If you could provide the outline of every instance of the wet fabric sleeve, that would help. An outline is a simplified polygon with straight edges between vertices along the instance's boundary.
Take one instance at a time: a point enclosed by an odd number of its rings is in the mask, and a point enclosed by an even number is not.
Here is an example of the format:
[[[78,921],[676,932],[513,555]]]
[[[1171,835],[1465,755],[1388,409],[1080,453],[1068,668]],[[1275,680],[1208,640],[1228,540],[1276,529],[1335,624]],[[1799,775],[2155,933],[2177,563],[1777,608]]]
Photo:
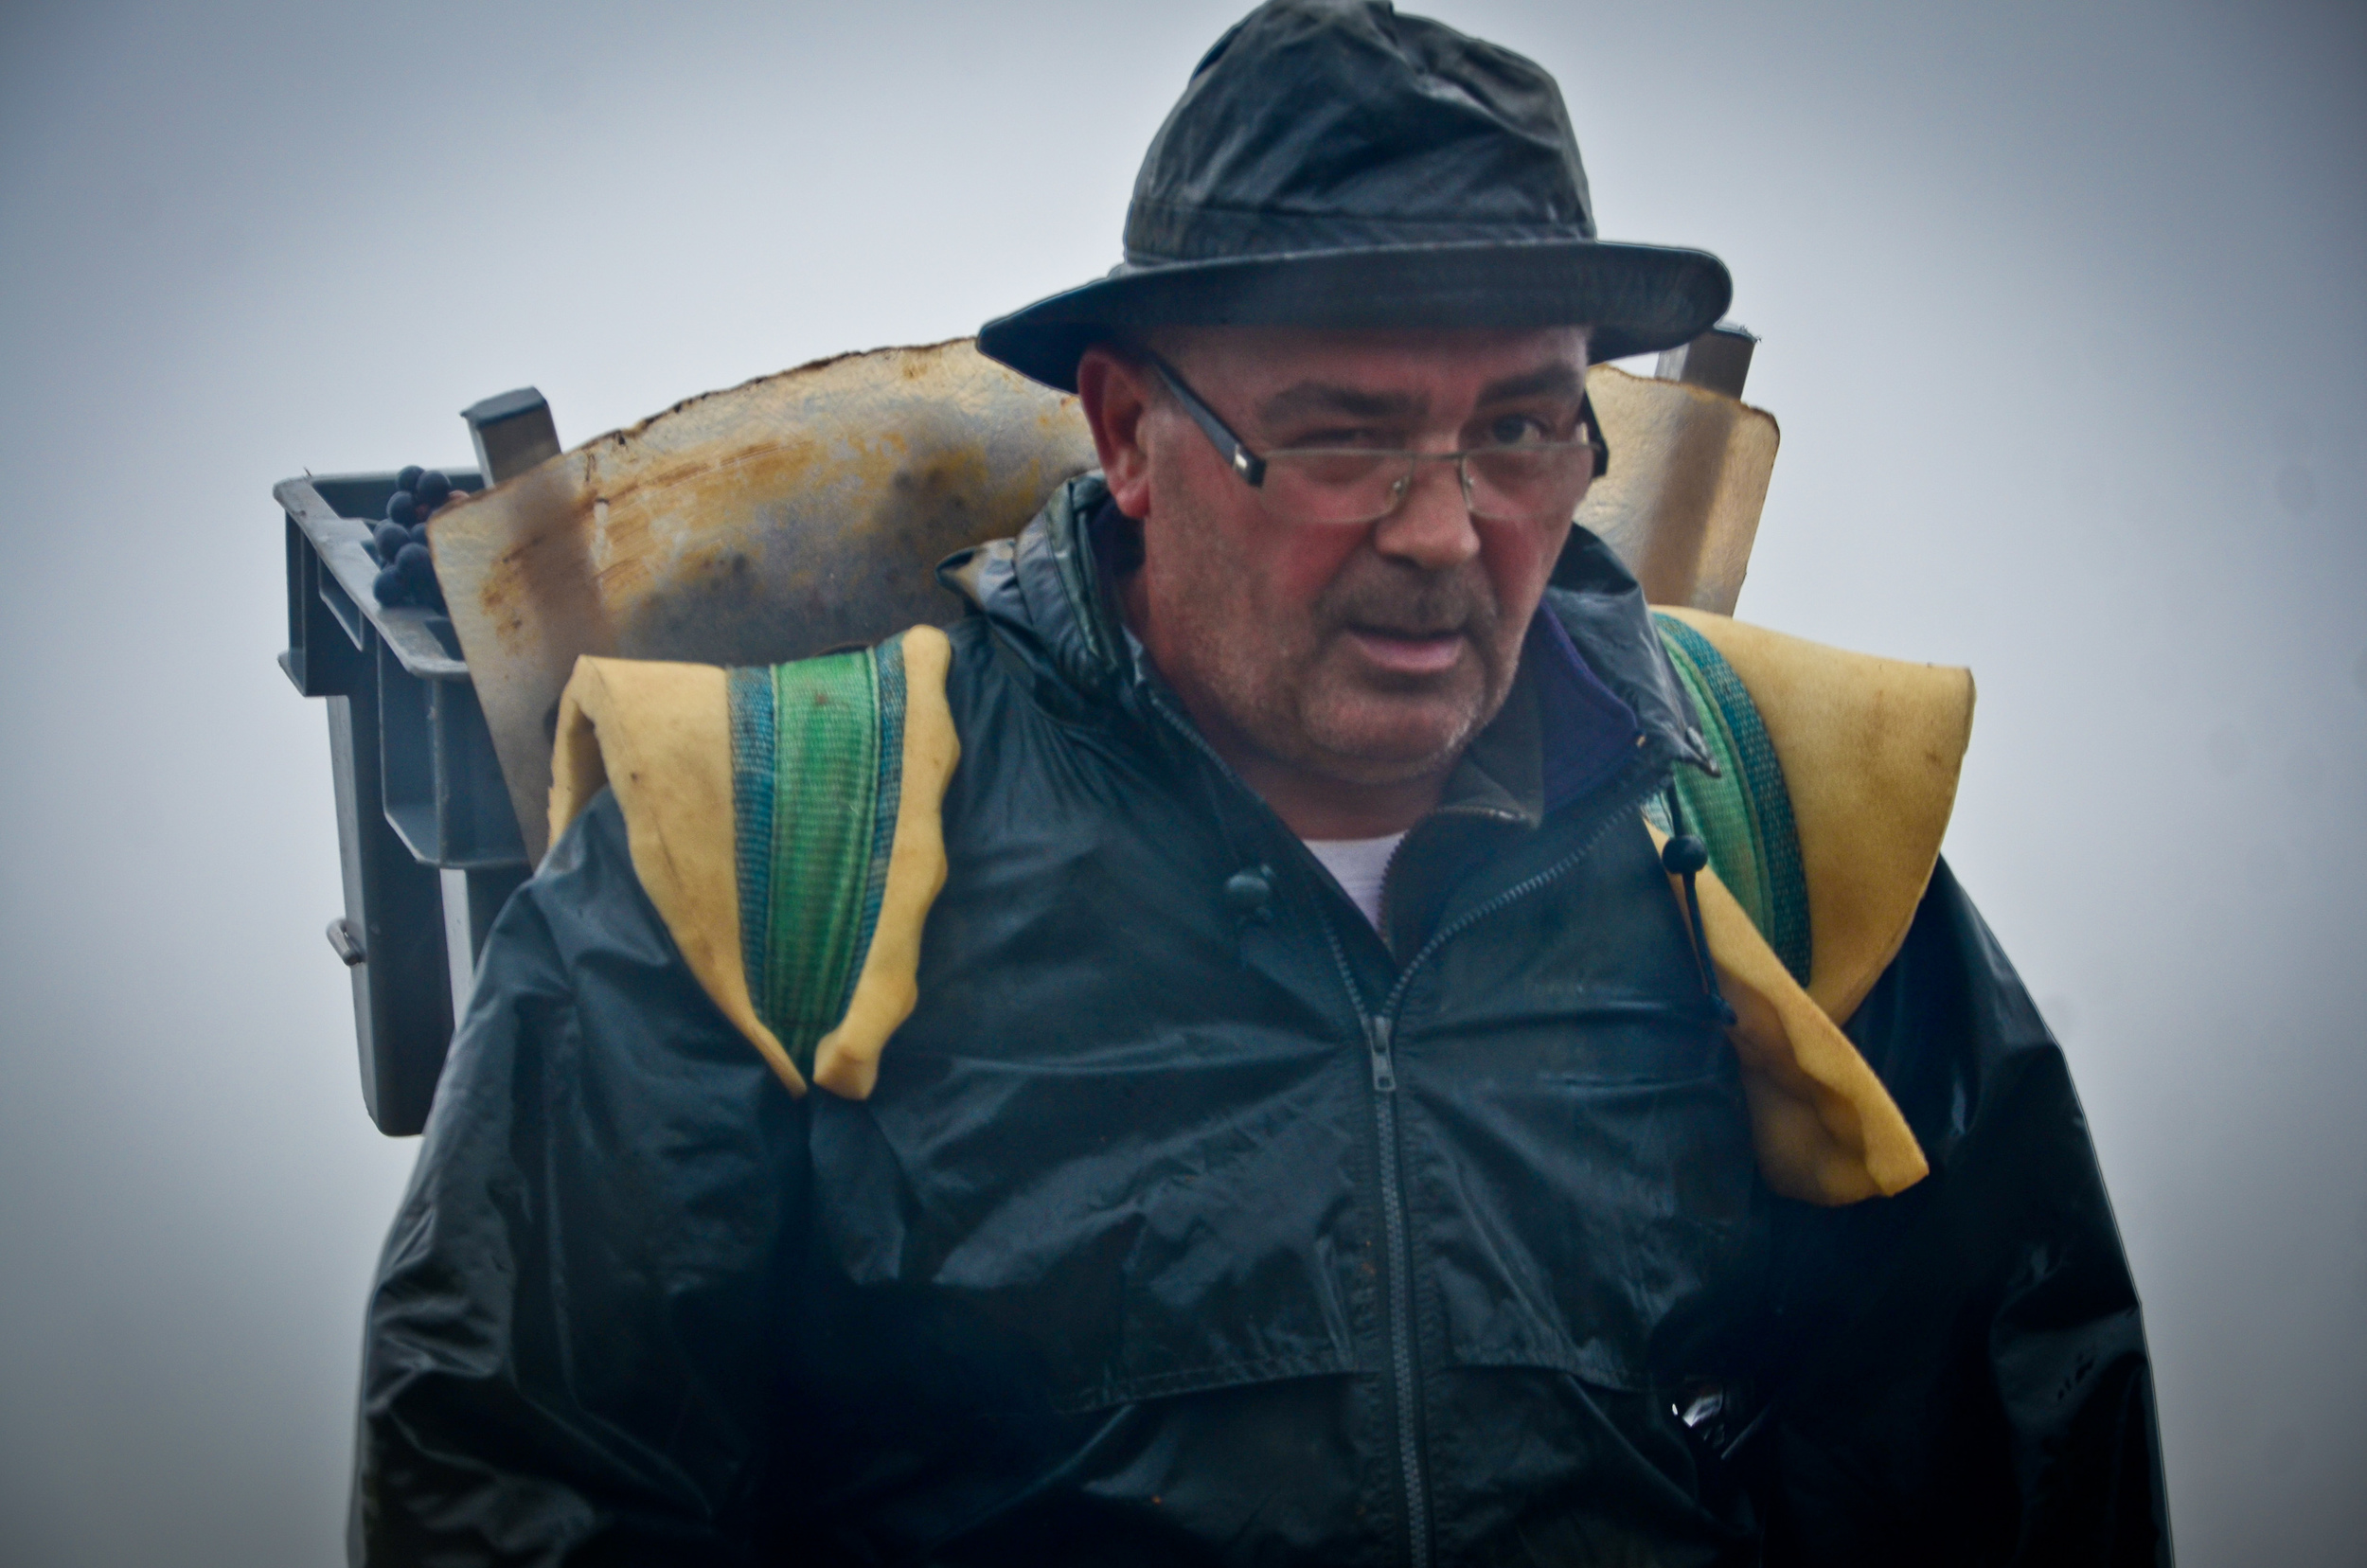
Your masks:
[[[1789,1365],[1749,1460],[1767,1485],[1771,1564],[2168,1564],[2171,1555],[2152,1377],[2137,1296],[2067,1062],[1995,939],[1943,862],[1935,873],[1904,946],[1847,1028],[1899,1104],[1934,1167],[1929,1179],[1900,1195],[1835,1210],[1781,1205],[1774,1365]]]
[[[367,1564],[735,1563],[754,1560],[770,1428],[777,1418],[779,1352],[805,1168],[800,1107],[690,975],[634,877],[617,807],[603,794],[499,918],[436,1096],[412,1182],[387,1240],[368,1308],[350,1557]]]

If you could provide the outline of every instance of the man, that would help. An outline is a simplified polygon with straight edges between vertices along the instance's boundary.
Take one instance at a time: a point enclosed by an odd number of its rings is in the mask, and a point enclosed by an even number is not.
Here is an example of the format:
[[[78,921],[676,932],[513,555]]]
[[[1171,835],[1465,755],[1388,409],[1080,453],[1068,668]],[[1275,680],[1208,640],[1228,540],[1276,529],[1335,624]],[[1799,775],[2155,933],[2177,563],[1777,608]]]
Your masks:
[[[1616,560],[1569,521],[1604,455],[1584,390],[1586,363],[1689,340],[1729,297],[1713,257],[1599,242],[1558,92],[1529,62],[1372,2],[1273,0],[1212,49],[1146,159],[1118,273],[988,326],[984,351],[1082,399],[1103,471],[1065,486],[1025,533],[947,564],[970,615],[863,652],[754,672],[585,662],[561,715],[551,854],[496,927],[372,1301],[355,1516],[356,1558],[383,1562],[2156,1562],[2169,1556],[2145,1349],[2133,1292],[2059,1053],[1935,850],[1970,702],[1960,678],[1832,654],[1704,617],[1656,624]]]

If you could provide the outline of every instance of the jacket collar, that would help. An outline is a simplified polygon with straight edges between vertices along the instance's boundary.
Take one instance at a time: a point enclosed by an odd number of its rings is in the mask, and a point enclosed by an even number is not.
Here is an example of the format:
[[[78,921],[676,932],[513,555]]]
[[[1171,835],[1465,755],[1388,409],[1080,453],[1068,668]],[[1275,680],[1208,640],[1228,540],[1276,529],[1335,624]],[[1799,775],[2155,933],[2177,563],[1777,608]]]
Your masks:
[[[1449,783],[1445,801],[1530,823],[1590,793],[1645,753],[1652,762],[1713,768],[1692,707],[1664,649],[1638,583],[1599,538],[1575,528],[1524,645],[1521,671],[1504,710],[1471,745]],[[939,581],[968,601],[1028,666],[1040,699],[1058,711],[1077,712],[1112,703],[1138,712],[1143,687],[1158,680],[1119,617],[1105,561],[1112,544],[1095,537],[1111,502],[1099,473],[1065,482],[1021,535],[958,551],[938,568]]]

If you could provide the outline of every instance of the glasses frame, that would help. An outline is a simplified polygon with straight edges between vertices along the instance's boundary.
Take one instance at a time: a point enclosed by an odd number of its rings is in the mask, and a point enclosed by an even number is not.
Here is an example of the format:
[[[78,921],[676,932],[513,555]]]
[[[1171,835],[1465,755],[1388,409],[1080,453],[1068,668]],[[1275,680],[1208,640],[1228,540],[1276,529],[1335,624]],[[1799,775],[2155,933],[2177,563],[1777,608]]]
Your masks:
[[[1166,387],[1176,398],[1231,469],[1250,487],[1262,490],[1271,459],[1295,453],[1321,454],[1361,452],[1365,449],[1281,448],[1262,455],[1254,452],[1189,385],[1160,356],[1145,353],[1145,359]],[[1584,446],[1594,454],[1590,483],[1607,473],[1609,454],[1588,395],[1582,389],[1578,419],[1586,439],[1535,445],[1557,450]],[[1473,448],[1442,453],[1372,451],[1369,455],[1399,456],[1415,461],[1453,461],[1467,509],[1471,504],[1471,483],[1467,459],[1504,448]],[[1411,489],[1411,472],[1396,487],[1391,507],[1365,523],[1378,522],[1393,514]]]

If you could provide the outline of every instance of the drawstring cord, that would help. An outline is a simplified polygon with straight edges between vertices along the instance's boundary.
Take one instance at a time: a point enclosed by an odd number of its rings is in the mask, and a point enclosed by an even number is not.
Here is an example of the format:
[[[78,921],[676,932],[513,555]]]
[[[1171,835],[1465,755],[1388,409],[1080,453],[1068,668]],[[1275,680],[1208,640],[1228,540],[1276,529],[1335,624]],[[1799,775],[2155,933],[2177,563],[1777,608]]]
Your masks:
[[[1236,923],[1237,935],[1245,937],[1251,925],[1272,924],[1275,918],[1273,900],[1276,870],[1270,862],[1255,860],[1242,843],[1239,827],[1214,768],[1195,760],[1187,764],[1233,863],[1241,866],[1222,882],[1221,899]],[[1153,710],[1180,731],[1183,721],[1166,713],[1162,700],[1154,692],[1145,698]]]
[[[1696,884],[1698,875],[1709,863],[1705,841],[1686,830],[1679,795],[1672,782],[1663,793],[1672,832],[1661,854],[1664,866],[1668,873],[1681,878],[1698,963],[1702,975],[1704,992],[1714,1013],[1724,1027],[1734,1027],[1738,1018],[1721,993],[1706,935]]]

